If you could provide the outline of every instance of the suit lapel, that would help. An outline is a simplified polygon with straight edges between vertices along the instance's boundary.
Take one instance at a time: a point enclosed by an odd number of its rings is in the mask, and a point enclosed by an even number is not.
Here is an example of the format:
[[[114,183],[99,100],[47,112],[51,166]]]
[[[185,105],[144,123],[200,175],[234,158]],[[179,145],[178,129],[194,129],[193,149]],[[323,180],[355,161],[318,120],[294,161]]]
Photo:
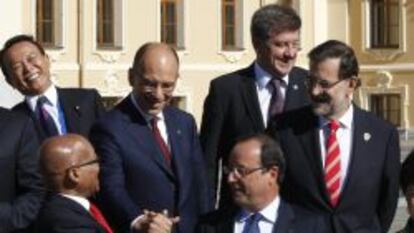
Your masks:
[[[80,105],[78,105],[76,101],[71,94],[63,89],[59,88],[57,88],[58,98],[58,102],[64,114],[66,126],[67,128],[67,132],[79,132],[81,131],[81,127],[82,119],[81,121],[82,113],[83,109],[81,109]]]
[[[352,176],[358,176],[359,172],[358,166],[367,163],[368,158],[371,153],[369,144],[365,138],[364,139],[365,135],[373,135],[369,126],[369,122],[364,121],[362,114],[362,112],[359,108],[354,105],[353,124],[354,129],[353,129],[350,160],[347,175],[345,178],[342,191],[341,196],[352,196],[352,194],[346,194],[348,191],[348,186],[350,186],[350,182],[357,181],[358,178]],[[340,197],[338,205],[340,206],[342,198]]]
[[[306,92],[304,84],[303,75],[299,75],[297,68],[294,67],[289,75],[289,79],[288,86],[286,92],[286,96],[285,100],[284,111],[287,111],[292,110],[298,107],[299,106],[303,106],[306,104],[302,102],[305,100]]]
[[[34,124],[39,141],[42,141],[47,138],[46,132],[44,130],[40,123],[35,114],[30,108],[26,101],[22,101],[24,102],[19,103],[13,110],[20,112],[31,118]]]
[[[259,129],[262,131],[264,130],[264,126],[263,119],[260,109],[257,93],[255,85],[255,78],[254,65],[252,64],[251,66],[247,68],[246,73],[242,74],[242,79],[240,91],[242,92],[243,99],[249,114],[252,123],[255,124],[255,128]]]
[[[174,174],[169,166],[165,162],[161,151],[146,121],[140,112],[136,108],[132,103],[129,96],[120,103],[119,108],[126,116],[125,120],[127,124],[127,127],[125,127],[126,132],[128,132],[132,136],[134,143],[139,143],[140,151],[147,153],[141,153],[141,156],[147,156],[150,160],[154,161],[159,168],[163,171],[173,180],[175,179]]]
[[[280,205],[277,212],[277,219],[272,232],[275,233],[288,233],[292,227],[292,224],[291,224],[294,219],[294,213],[290,206],[282,200],[281,199],[280,204]]]

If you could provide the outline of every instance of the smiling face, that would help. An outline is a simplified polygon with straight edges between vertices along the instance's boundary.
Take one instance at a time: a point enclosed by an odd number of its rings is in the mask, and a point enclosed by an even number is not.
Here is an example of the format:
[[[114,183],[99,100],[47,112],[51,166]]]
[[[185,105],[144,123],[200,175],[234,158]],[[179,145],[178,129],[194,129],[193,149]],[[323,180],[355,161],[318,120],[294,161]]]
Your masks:
[[[299,46],[299,29],[294,31],[287,31],[279,33],[270,33],[269,39],[264,43],[257,41],[255,47],[256,51],[257,61],[261,67],[271,74],[278,77],[282,77],[286,75],[291,71],[294,66],[296,61],[297,55],[300,49]]]
[[[178,62],[170,48],[162,44],[155,44],[149,46],[143,55],[141,64],[136,65],[137,67],[130,68],[129,75],[130,83],[133,88],[133,92],[139,105],[144,112],[154,116],[160,113],[168,105],[172,98],[177,79],[179,75],[178,70]]]
[[[309,90],[313,106],[314,111],[316,114],[321,115],[329,119],[339,119],[348,109],[351,104],[355,84],[355,80],[351,78],[343,79],[339,79],[339,72],[340,58],[328,58],[323,61],[311,67],[310,74],[311,74],[310,81],[311,85]],[[326,85],[321,85],[322,83]]]
[[[27,41],[23,41],[15,44],[6,51],[4,59],[5,59],[7,66],[7,81],[23,95],[39,95],[45,92],[47,88],[51,85],[50,76],[50,70],[49,72],[50,65],[48,57],[44,54],[33,44]]]

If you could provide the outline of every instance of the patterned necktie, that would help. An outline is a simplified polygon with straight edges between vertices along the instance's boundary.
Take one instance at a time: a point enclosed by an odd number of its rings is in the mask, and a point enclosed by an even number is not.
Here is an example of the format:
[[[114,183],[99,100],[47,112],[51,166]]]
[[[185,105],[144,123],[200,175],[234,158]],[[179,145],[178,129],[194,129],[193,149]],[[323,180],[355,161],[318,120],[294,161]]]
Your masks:
[[[283,112],[284,104],[284,96],[282,95],[281,88],[285,84],[283,80],[278,78],[274,78],[267,84],[271,87],[272,93],[268,113],[268,117],[269,121],[271,119],[278,114],[282,113]]]
[[[340,192],[341,164],[340,161],[340,150],[338,142],[336,135],[336,132],[339,127],[339,122],[331,120],[328,125],[330,129],[330,133],[327,142],[327,146],[324,173],[325,171],[325,182],[332,206],[335,208],[339,200]]]
[[[37,101],[36,108],[36,115],[39,121],[47,136],[48,137],[59,135],[59,132],[55,123],[52,117],[46,109],[45,106],[48,101],[46,97],[44,96],[40,96]]]
[[[171,165],[171,154],[169,149],[166,143],[162,137],[157,124],[158,118],[156,118],[154,117],[151,121],[152,131],[155,139],[157,143],[158,144],[164,158],[168,165]]]
[[[93,217],[104,229],[107,233],[113,233],[113,232],[103,215],[99,209],[92,203],[90,203],[90,207],[89,211],[90,213]]]
[[[260,213],[257,213],[253,214],[247,219],[243,229],[242,233],[260,233],[259,222],[262,218],[262,216]]]

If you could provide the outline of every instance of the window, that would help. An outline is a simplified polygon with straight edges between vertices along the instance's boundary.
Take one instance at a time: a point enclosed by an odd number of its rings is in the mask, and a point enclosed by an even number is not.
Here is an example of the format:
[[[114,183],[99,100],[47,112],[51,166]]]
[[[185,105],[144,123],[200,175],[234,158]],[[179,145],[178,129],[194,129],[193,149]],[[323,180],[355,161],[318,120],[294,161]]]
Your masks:
[[[36,38],[44,47],[49,48],[62,47],[62,5],[61,0],[37,0],[36,5]]]
[[[122,47],[122,34],[123,30],[122,19],[122,0],[97,0],[97,32],[96,38],[97,40],[97,47],[101,49],[114,49]]]
[[[236,48],[236,15],[236,0],[222,0],[222,44],[223,50],[232,50]]]
[[[371,48],[400,48],[400,11],[399,0],[371,0],[370,9],[370,40]]]
[[[370,97],[370,110],[378,116],[392,123],[397,127],[401,127],[401,95],[399,94],[392,94],[389,93],[385,94],[371,94]]]
[[[183,0],[161,0],[160,11],[161,21],[160,26],[161,34],[160,32],[161,38],[159,39],[163,42],[168,44],[173,47],[177,49],[184,49],[184,23],[183,17],[184,15]]]

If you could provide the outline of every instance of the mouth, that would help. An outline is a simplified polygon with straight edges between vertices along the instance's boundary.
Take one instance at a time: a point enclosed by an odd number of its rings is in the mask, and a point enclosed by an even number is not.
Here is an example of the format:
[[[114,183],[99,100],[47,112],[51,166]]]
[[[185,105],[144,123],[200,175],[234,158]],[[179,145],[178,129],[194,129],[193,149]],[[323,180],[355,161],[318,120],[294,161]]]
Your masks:
[[[39,78],[39,74],[38,73],[34,73],[32,74],[28,74],[30,75],[26,76],[26,81],[29,81],[30,82],[35,80]]]

